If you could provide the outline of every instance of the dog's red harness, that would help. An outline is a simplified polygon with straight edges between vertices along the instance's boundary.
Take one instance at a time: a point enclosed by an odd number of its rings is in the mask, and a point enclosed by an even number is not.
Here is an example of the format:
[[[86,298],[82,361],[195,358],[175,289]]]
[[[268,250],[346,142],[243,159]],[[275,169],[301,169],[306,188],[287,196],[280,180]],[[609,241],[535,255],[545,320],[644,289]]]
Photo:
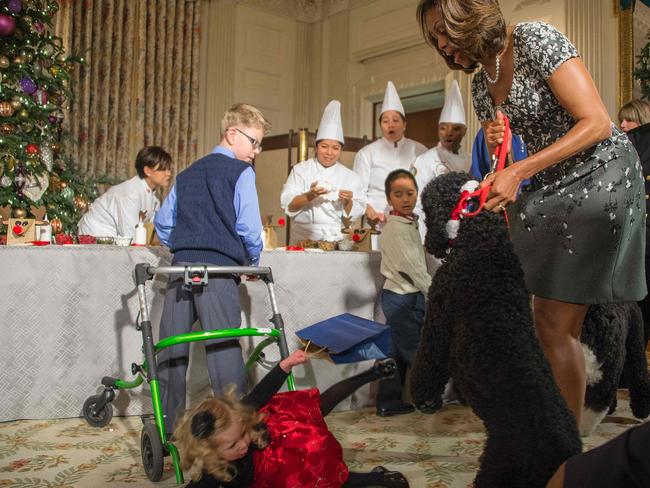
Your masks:
[[[462,218],[475,216],[483,209],[491,189],[491,184],[472,192],[463,191],[459,200],[451,214],[451,220],[458,220]],[[511,134],[508,117],[504,115],[505,131],[503,140],[501,144],[495,148],[493,160],[496,160],[496,164],[486,176],[486,177],[505,168],[507,156],[507,145]],[[477,201],[478,207],[473,206]]]

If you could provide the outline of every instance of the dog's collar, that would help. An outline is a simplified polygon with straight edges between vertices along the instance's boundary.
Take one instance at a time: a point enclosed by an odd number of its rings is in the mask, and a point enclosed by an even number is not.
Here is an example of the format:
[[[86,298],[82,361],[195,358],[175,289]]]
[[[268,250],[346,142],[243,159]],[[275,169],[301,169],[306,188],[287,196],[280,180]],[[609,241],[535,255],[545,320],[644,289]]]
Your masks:
[[[475,180],[469,180],[460,188],[461,196],[451,213],[451,217],[445,227],[450,246],[457,237],[461,219],[467,217],[471,217],[477,214],[483,207],[489,191],[489,187],[477,190],[479,182]]]

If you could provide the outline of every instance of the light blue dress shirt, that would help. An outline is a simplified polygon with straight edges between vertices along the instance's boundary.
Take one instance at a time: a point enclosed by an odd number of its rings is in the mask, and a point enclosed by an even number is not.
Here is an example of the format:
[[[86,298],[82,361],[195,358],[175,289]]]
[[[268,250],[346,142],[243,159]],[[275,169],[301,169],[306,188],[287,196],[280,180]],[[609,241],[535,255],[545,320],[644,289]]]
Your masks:
[[[236,231],[244,244],[250,265],[257,265],[263,246],[261,220],[255,182],[255,173],[252,166],[242,172],[236,183],[233,200],[236,216]],[[176,189],[174,185],[154,218],[154,223],[159,240],[167,247],[171,247],[171,234],[176,224]],[[236,159],[232,151],[218,144],[211,154],[221,154]]]

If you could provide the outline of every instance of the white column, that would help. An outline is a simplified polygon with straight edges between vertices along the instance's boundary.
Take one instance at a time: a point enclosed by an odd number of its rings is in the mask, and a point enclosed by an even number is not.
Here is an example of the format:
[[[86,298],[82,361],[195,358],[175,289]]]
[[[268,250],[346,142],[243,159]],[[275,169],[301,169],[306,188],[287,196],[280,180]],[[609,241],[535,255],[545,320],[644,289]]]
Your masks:
[[[201,21],[201,57],[199,79],[200,101],[198,119],[197,150],[197,157],[207,154],[220,141],[220,123],[224,113],[233,103],[235,57],[236,37],[235,33],[236,5],[236,0],[211,0],[203,3]]]

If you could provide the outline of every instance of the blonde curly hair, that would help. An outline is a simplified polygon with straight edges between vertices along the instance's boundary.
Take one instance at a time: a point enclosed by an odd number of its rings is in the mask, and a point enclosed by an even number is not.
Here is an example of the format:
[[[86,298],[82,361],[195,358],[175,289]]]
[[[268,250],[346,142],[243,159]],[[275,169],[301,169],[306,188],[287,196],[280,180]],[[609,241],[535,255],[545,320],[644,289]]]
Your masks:
[[[250,436],[251,442],[261,449],[267,446],[267,442],[264,431],[259,429],[264,416],[238,400],[234,392],[234,386],[226,391],[222,398],[210,398],[205,400],[185,415],[180,421],[174,433],[175,443],[179,449],[182,469],[189,471],[193,480],[198,480],[204,471],[218,479],[227,482],[233,479],[238,474],[236,468],[232,463],[221,458],[217,451],[216,437],[235,422],[239,421]]]

